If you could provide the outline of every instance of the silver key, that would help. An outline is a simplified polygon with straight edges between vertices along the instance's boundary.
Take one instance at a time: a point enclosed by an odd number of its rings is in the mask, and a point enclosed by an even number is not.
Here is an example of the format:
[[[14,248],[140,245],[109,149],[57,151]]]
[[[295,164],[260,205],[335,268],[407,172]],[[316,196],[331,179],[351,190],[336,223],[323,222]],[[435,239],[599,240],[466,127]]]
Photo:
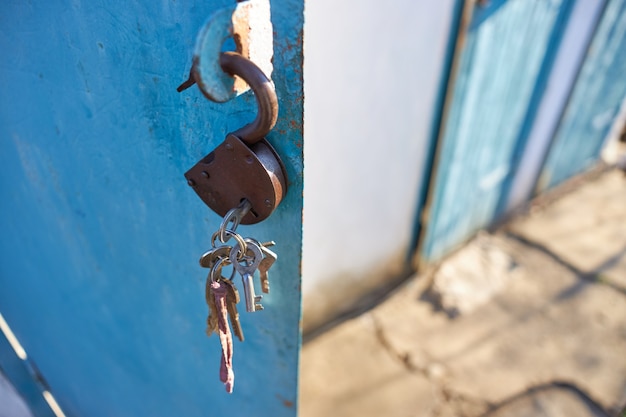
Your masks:
[[[245,239],[247,250],[245,254],[241,254],[240,246],[238,242],[231,250],[230,255],[230,261],[235,269],[242,277],[247,312],[253,312],[263,310],[263,307],[260,303],[262,296],[257,296],[255,293],[253,278],[254,280],[254,274],[263,258],[263,253],[261,247],[254,241],[250,239]]]
[[[274,246],[276,242],[272,241],[269,241],[261,243],[258,240],[250,238],[245,239],[246,242],[251,241],[257,244],[261,249],[264,256],[258,267],[260,274],[261,288],[263,293],[269,293],[270,288],[269,281],[269,270],[274,263],[276,262],[277,258],[277,254],[270,250],[269,247]]]

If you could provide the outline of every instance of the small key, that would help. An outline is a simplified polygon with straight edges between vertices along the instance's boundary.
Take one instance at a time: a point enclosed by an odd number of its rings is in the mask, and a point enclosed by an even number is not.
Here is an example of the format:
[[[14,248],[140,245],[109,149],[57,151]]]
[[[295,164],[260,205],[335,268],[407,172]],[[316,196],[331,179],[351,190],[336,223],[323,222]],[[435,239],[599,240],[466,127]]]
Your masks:
[[[233,282],[228,279],[222,279],[222,284],[225,284],[227,290],[226,303],[233,332],[238,339],[242,342],[244,341],[243,331],[241,325],[236,305],[240,302],[240,297],[238,291]]]
[[[254,274],[263,258],[263,254],[259,245],[252,240],[246,239],[247,253],[242,256],[238,243],[233,247],[230,253],[230,261],[233,265],[234,269],[240,274],[242,278],[247,312],[253,312],[263,310],[263,307],[260,303],[262,296],[257,296],[255,293],[253,278]],[[253,255],[248,258],[248,251]],[[239,262],[243,258],[244,263]]]
[[[214,248],[204,253],[201,257],[199,261],[201,267],[208,268],[212,268],[215,264],[219,258],[228,259],[232,248],[229,246],[219,246],[221,247]]]
[[[207,336],[211,336],[214,333],[218,332],[218,309],[215,303],[215,298],[211,284],[212,282],[211,274],[210,272],[206,282],[205,296],[207,304],[209,308],[209,314],[207,318],[207,325],[206,332]]]
[[[227,392],[232,394],[234,386],[234,373],[232,365],[233,351],[232,335],[228,323],[227,295],[228,293],[227,287],[222,281],[215,281],[210,284],[218,311],[218,331],[222,350],[222,354],[220,368],[220,379],[224,384]]]
[[[270,288],[269,281],[269,270],[274,263],[276,262],[277,258],[277,254],[270,250],[264,245],[261,245],[262,252],[264,256],[262,260],[259,264],[258,269],[260,273],[261,288],[263,293],[269,293]]]

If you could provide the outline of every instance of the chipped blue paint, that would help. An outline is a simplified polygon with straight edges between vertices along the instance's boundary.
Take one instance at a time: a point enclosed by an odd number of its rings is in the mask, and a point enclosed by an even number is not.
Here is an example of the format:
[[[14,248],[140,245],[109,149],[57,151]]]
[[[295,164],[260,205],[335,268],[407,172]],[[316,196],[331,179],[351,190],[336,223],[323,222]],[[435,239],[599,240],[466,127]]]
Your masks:
[[[626,0],[610,0],[607,6],[574,88],[571,99],[565,111],[546,160],[542,174],[537,185],[537,190],[541,191],[554,186],[575,174],[579,173],[588,168],[597,161],[604,141],[613,121],[626,94]]]
[[[503,187],[514,173],[525,139],[524,126],[532,122],[532,112],[537,103],[541,92],[538,86],[550,69],[550,58],[553,54],[574,1],[562,0],[540,2],[520,0],[492,1],[485,10],[477,6],[461,57],[450,110],[443,127],[442,143],[436,167],[432,201],[428,210],[426,232],[420,255],[426,262],[438,259],[468,238],[477,230],[493,221],[501,195],[507,191]]]
[[[435,104],[433,105],[434,112],[428,137],[428,142],[423,167],[423,178],[416,208],[414,222],[416,226],[407,253],[407,264],[411,263],[419,247],[421,238],[426,226],[427,219],[424,215],[424,209],[427,205],[429,196],[429,185],[432,181],[437,153],[437,143],[440,132],[440,127],[444,119],[444,110],[448,90],[452,82],[453,69],[457,41],[463,28],[462,21],[465,8],[472,7],[463,0],[455,0],[453,11],[451,15],[450,33],[447,42],[445,56]]]
[[[302,0],[272,0],[272,21],[275,32],[274,78],[280,105],[279,122],[268,138],[283,157],[291,184],[285,200],[268,221],[239,229],[262,240],[275,239],[280,260],[272,270],[272,293],[264,298],[265,311],[253,314],[241,313],[246,343],[235,342],[235,393],[229,397],[218,378],[220,348],[218,338],[204,335],[206,311],[203,292],[205,273],[197,264],[198,257],[209,245],[210,234],[221,222],[186,185],[183,173],[231,132],[254,117],[256,103],[250,92],[224,104],[209,103],[196,88],[179,95],[175,89],[187,76],[196,34],[209,14],[233,0],[204,2],[191,6],[184,2],[157,3],[148,1],[125,3],[109,0],[83,2],[3,3],[0,18],[1,35],[0,94],[0,214],[2,262],[0,266],[0,309],[68,416],[160,416],[253,415],[294,416],[297,408],[297,375],[299,344],[302,181]]]

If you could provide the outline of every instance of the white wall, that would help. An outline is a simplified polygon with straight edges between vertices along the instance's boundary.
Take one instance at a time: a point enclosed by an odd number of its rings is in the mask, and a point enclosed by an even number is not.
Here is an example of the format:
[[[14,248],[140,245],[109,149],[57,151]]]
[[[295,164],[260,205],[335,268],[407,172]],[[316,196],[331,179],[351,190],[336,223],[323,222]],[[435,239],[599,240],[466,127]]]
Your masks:
[[[398,0],[387,2],[376,0],[310,0],[305,5],[305,58],[304,71],[305,93],[305,149],[304,228],[303,281],[305,327],[310,327],[346,308],[361,295],[399,273],[414,231],[414,217],[424,171],[423,165],[440,83],[455,0],[433,1]]]
[[[532,195],[537,177],[540,171],[557,125],[576,78],[578,71],[586,52],[587,45],[594,32],[595,25],[603,8],[604,1],[592,0],[578,0],[575,5],[564,35],[561,46],[558,51],[550,77],[528,140],[527,146],[523,155],[511,188],[507,209],[513,209],[525,203]]]

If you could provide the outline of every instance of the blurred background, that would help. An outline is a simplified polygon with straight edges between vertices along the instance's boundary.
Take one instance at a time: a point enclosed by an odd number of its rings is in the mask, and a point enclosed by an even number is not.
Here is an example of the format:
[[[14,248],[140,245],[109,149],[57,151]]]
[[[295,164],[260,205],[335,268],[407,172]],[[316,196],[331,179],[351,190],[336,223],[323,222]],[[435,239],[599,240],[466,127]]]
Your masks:
[[[626,107],[626,1],[494,0],[423,2],[307,2],[305,32],[305,203],[303,282],[305,341],[301,375],[302,415],[475,416],[479,415],[550,416],[620,415],[626,403],[626,199],[624,131]]]
[[[626,52],[623,1],[526,1],[452,2],[399,2],[392,7],[374,2],[311,2],[306,9],[305,76],[306,172],[303,279],[305,329],[311,329],[353,304],[364,293],[416,266],[436,262],[465,242],[477,231],[498,222],[541,193],[590,168],[599,161],[601,150],[617,142],[624,125],[624,98],[626,94]]]

